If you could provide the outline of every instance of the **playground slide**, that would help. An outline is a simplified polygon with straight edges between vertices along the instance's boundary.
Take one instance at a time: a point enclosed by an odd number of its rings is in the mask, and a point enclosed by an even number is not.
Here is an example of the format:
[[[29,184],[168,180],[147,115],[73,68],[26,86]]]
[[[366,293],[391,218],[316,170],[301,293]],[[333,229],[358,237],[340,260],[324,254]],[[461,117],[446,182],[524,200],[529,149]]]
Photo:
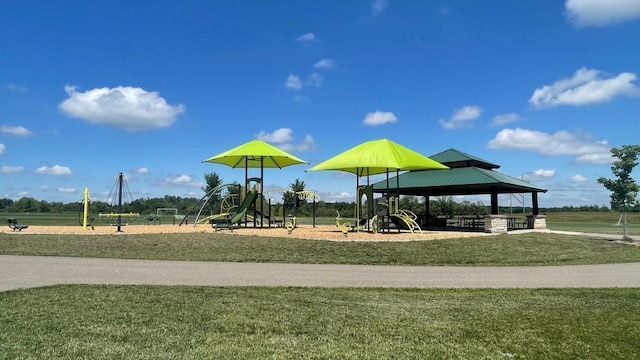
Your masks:
[[[418,231],[422,233],[422,231],[418,224],[411,217],[401,214],[391,214],[389,217],[391,221],[398,228],[404,230],[408,230],[412,232]]]
[[[258,197],[258,193],[256,191],[252,191],[247,194],[235,213],[233,214],[231,218],[227,218],[225,222],[218,222],[212,223],[213,228],[233,227],[236,223],[240,222],[247,212],[248,210],[254,203]]]
[[[199,225],[210,223],[213,221],[225,218],[229,216],[231,214],[229,213],[220,213],[208,216],[207,216],[198,220],[197,224],[201,224]]]

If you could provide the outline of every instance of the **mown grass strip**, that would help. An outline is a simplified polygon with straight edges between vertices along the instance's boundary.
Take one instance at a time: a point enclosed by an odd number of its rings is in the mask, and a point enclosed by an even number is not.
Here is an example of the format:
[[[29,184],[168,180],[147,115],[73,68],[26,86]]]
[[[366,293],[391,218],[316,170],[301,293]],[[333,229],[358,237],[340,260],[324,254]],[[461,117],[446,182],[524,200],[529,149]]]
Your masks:
[[[167,260],[246,262],[310,263],[323,264],[425,265],[476,266],[554,265],[615,263],[640,261],[640,247],[587,237],[568,235],[533,233],[481,237],[405,242],[343,242],[219,234],[194,233],[190,234],[125,234],[98,236],[78,235],[0,234],[0,254],[114,258],[127,258]]]
[[[79,286],[75,285],[5,292],[0,294],[0,359],[38,358],[77,359],[135,358],[140,359],[392,359],[631,359],[638,357],[640,332],[640,289],[515,289],[505,290],[443,289],[439,290],[377,289],[152,287],[148,286]]]

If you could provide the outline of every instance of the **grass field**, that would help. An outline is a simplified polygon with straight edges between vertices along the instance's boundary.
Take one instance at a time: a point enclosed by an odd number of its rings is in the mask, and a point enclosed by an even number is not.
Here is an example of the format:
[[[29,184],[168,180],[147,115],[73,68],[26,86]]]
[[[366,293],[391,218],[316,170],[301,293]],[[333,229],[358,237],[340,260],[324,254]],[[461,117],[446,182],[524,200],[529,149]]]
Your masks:
[[[640,357],[640,289],[352,289],[224,287],[95,286],[64,285],[51,287],[0,292],[0,359],[416,359],[632,359]],[[470,266],[553,265],[640,262],[640,247],[590,237],[535,233],[396,243],[340,242],[203,233],[181,234],[59,235],[15,234],[0,234],[0,254],[15,254],[216,261]],[[577,231],[599,221],[603,228],[618,220],[600,216],[581,218],[549,215],[549,223],[567,226],[566,230]],[[26,223],[60,225],[62,219],[27,217],[20,213],[19,220]],[[637,226],[637,218],[628,225]]]
[[[640,261],[640,247],[612,242],[607,240],[580,236],[538,233],[513,234],[467,238],[404,242],[342,242],[286,238],[230,235],[226,233],[150,234],[90,235],[53,235],[18,233],[0,234],[0,254],[7,254],[89,257],[155,259],[203,261],[309,263],[401,265],[503,266],[508,265],[559,265],[632,262]]]
[[[53,287],[0,293],[0,359],[337,359],[633,359],[639,357],[640,321],[640,289],[594,289],[484,290],[475,289],[439,290],[276,288],[238,288],[115,286],[57,286]]]

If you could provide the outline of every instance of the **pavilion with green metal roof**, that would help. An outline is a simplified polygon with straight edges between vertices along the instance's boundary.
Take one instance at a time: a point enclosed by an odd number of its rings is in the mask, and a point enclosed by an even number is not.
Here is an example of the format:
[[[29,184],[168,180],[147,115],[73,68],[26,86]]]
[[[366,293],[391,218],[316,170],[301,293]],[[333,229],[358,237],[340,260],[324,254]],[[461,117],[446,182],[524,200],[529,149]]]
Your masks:
[[[428,212],[429,196],[475,195],[490,195],[491,201],[491,215],[498,215],[498,194],[531,194],[532,204],[532,215],[537,216],[539,211],[538,200],[538,193],[548,191],[545,189],[534,185],[530,183],[501,173],[496,171],[500,166],[453,148],[428,157],[450,168],[449,169],[414,171],[406,172],[374,184],[373,191],[377,193],[397,193],[404,195],[424,196]]]

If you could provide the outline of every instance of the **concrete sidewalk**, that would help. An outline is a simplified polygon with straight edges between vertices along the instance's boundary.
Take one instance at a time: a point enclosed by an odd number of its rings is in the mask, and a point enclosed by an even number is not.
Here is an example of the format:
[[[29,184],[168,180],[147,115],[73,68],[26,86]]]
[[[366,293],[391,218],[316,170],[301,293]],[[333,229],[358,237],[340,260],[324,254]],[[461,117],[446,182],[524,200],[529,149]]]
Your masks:
[[[623,234],[592,233],[571,231],[554,230],[546,229],[541,229],[531,230],[526,229],[522,230],[516,230],[509,233],[520,234],[528,232],[545,233],[550,233],[570,235],[577,235],[596,238],[600,238],[615,241],[619,241],[623,240]],[[632,240],[636,242],[640,242],[640,236],[632,235],[628,235],[627,238]]]
[[[511,267],[465,267],[399,266],[332,265],[259,263],[239,263],[137,260],[0,255],[0,291],[60,284],[196,285],[209,286],[295,286],[318,287],[388,287],[411,288],[559,288],[582,287],[592,288],[611,287],[640,287],[640,263],[595,265]]]

